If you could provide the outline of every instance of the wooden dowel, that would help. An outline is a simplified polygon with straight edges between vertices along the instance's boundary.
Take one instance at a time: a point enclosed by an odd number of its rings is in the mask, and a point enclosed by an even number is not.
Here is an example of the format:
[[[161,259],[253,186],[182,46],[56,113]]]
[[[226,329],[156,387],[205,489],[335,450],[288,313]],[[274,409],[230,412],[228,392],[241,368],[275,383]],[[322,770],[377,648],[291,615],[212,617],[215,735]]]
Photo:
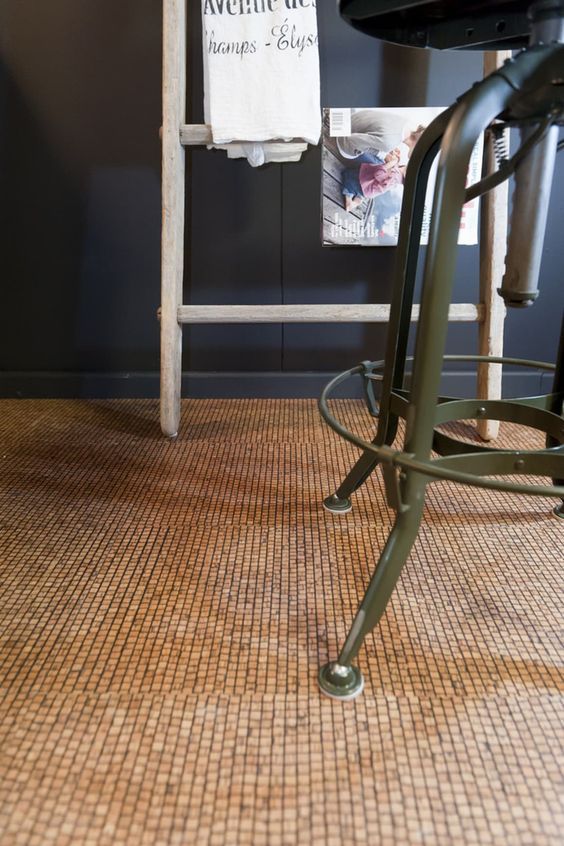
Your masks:
[[[506,309],[502,299],[497,293],[497,289],[501,286],[506,252],[508,221],[508,181],[483,196],[481,203],[480,276],[480,300],[484,308],[484,319],[479,328],[479,355],[502,356],[505,313]],[[502,366],[495,364],[483,364],[478,366],[477,383],[477,396],[483,399],[499,399],[502,394]],[[484,53],[484,76],[488,75],[502,65],[505,60],[511,56],[511,51],[490,52]],[[491,420],[480,420],[477,424],[478,433],[486,441],[495,439],[499,432],[499,422]],[[496,165],[492,140],[487,138],[484,151],[487,172],[492,172]]]
[[[185,146],[204,146],[213,144],[213,140],[211,126],[204,124],[183,124],[180,128],[180,137],[181,143]],[[304,152],[307,148],[307,143],[301,139],[294,139],[291,141],[268,141],[262,142],[266,150],[273,152]],[[255,143],[250,141],[239,140],[235,143]]]
[[[182,290],[184,262],[185,151],[180,142],[179,129],[186,122],[186,0],[164,0],[163,13],[163,117],[162,140],[162,231],[161,296],[161,427],[164,434],[170,437],[177,435],[180,415],[182,329],[178,321],[178,309],[182,302]]]
[[[178,310],[178,319],[180,323],[337,323],[388,323],[391,306],[385,304],[338,304],[332,305],[302,304],[290,305],[183,305]],[[454,304],[450,306],[449,319],[454,322],[478,322],[484,319],[484,310],[482,306],[470,304]],[[412,320],[417,320],[419,316],[419,306],[415,304],[412,314]]]

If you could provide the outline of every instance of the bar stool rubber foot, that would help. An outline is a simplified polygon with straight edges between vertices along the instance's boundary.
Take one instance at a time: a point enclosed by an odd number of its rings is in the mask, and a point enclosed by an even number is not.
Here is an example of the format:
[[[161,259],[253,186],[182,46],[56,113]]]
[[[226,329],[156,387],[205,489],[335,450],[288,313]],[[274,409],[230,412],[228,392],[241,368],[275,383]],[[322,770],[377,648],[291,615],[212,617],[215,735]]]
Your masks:
[[[323,694],[331,698],[342,701],[351,701],[360,695],[364,688],[364,679],[359,669],[353,666],[344,666],[340,665],[336,662],[330,662],[321,668],[318,675],[318,684]]]
[[[352,509],[352,501],[348,498],[339,498],[335,493],[325,499],[323,502],[323,508],[327,511],[333,514],[344,514],[349,513]]]
[[[553,510],[553,514],[557,517],[561,519],[564,519],[564,501],[559,504],[560,505],[555,506]]]

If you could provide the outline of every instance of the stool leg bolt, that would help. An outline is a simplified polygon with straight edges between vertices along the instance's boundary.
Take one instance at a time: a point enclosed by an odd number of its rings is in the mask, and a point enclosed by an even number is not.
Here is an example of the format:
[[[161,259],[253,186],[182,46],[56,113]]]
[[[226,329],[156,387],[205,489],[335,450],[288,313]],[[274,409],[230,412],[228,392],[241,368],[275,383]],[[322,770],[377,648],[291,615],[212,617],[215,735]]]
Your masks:
[[[325,499],[323,502],[324,509],[333,514],[344,514],[349,513],[352,509],[352,504],[350,498],[340,498],[337,494],[333,494]]]
[[[322,692],[329,697],[342,701],[349,701],[354,699],[362,693],[364,688],[364,679],[359,669],[353,666],[345,666],[341,665],[337,662],[329,662],[320,669],[318,677],[319,686]]]

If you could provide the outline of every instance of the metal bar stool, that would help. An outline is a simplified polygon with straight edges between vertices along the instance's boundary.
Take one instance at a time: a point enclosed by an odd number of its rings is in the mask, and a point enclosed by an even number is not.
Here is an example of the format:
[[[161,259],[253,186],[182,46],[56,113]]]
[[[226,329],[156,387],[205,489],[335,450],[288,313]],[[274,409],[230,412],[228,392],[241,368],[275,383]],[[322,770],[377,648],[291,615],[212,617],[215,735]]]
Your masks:
[[[497,0],[464,0],[455,4],[444,0],[340,0],[341,14],[353,25],[374,36],[412,46],[463,49],[521,49],[504,66],[473,87],[430,125],[413,151],[406,178],[385,362],[365,362],[333,379],[323,392],[319,406],[324,419],[339,435],[362,449],[363,453],[335,494],[325,499],[324,508],[339,515],[351,509],[351,494],[362,485],[378,464],[382,467],[387,500],[396,512],[395,523],[338,658],[320,669],[319,684],[324,694],[343,700],[355,698],[363,689],[363,676],[353,662],[367,634],[378,624],[417,535],[421,521],[427,484],[440,479],[489,489],[561,498],[553,513],[564,518],[564,322],[556,365],[510,358],[459,357],[471,360],[554,370],[553,390],[549,395],[498,401],[463,400],[438,396],[455,268],[458,231],[463,205],[471,198],[481,195],[514,174],[515,189],[505,275],[499,292],[509,307],[531,306],[538,293],[538,277],[559,129],[564,122],[564,0]],[[435,429],[440,424],[455,420],[481,418],[505,421],[532,427],[546,434],[546,448],[536,451],[502,450],[460,442]],[[470,156],[479,135],[493,125],[519,127],[521,144],[517,152],[503,161],[498,170],[467,190],[466,181]],[[328,398],[337,385],[356,374],[363,380],[368,409],[377,420],[377,432],[371,443],[344,428],[329,410]],[[410,389],[405,388],[407,339],[414,292],[425,193],[431,165],[440,152]],[[403,450],[392,448],[400,417],[406,422]],[[508,476],[547,476],[554,484],[540,484],[502,478]],[[381,382],[379,404],[375,397],[375,382]]]

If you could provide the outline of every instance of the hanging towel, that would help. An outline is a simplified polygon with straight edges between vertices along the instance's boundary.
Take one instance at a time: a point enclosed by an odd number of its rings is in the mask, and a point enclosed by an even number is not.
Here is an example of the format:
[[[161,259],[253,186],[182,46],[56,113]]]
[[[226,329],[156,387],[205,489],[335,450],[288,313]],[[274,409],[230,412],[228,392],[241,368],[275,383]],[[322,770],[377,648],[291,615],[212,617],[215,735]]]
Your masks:
[[[254,167],[269,161],[293,161],[300,157],[301,149],[294,146],[285,151],[280,144],[272,145],[267,142],[298,140],[313,144],[318,144],[321,127],[318,39],[316,0],[202,0],[204,68],[204,97],[205,121],[211,126],[214,145],[227,150],[229,157],[246,157]]]

